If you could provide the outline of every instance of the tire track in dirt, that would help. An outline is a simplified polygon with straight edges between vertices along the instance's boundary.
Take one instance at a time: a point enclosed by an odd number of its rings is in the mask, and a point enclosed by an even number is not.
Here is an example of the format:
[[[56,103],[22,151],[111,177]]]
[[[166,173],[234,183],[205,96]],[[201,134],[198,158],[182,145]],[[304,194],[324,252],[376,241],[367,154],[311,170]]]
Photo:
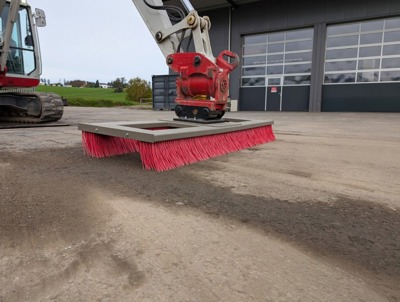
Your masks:
[[[145,281],[145,274],[139,270],[135,262],[120,255],[119,251],[115,249],[114,244],[111,240],[96,240],[94,239],[90,242],[84,242],[75,246],[69,251],[64,250],[48,254],[45,260],[43,255],[31,255],[30,259],[23,260],[29,263],[27,269],[32,265],[36,266],[40,263],[43,267],[30,268],[39,272],[34,280],[27,279],[25,283],[17,282],[12,291],[8,291],[2,292],[4,301],[16,301],[57,300],[63,297],[68,297],[67,292],[71,292],[75,290],[73,283],[80,283],[84,280],[93,286],[99,283],[109,287],[117,287],[121,291],[131,291],[141,286]],[[119,280],[115,285],[109,281]],[[93,274],[98,275],[94,280]]]
[[[398,211],[379,204],[379,201],[355,200],[345,196],[335,195],[335,202],[329,203],[312,201],[304,202],[295,202],[232,192],[229,188],[215,186],[203,177],[209,169],[213,169],[213,161],[162,173],[142,170],[138,156],[125,156],[94,160],[82,156],[80,148],[49,150],[37,152],[34,158],[28,158],[26,154],[15,154],[8,158],[15,172],[11,185],[21,188],[22,195],[11,200],[12,204],[23,197],[27,197],[24,190],[30,190],[32,186],[20,183],[21,179],[29,180],[31,176],[23,177],[25,167],[35,167],[35,172],[28,172],[36,180],[41,174],[43,180],[55,179],[65,185],[82,186],[61,192],[64,197],[75,192],[83,192],[92,186],[102,188],[114,194],[133,198],[137,196],[145,197],[149,202],[155,202],[179,210],[178,203],[190,208],[198,209],[214,217],[225,217],[239,221],[296,245],[311,253],[334,263],[343,269],[358,275],[376,289],[392,300],[400,299],[400,215]],[[80,224],[76,231],[89,227],[84,220],[96,216],[89,213],[80,216],[81,209],[78,203],[61,210],[77,214],[76,219],[72,218],[66,225],[71,227],[75,224]],[[17,216],[1,226],[11,225],[1,231],[2,235],[11,238],[22,231],[16,223]],[[19,208],[19,216],[29,221],[28,208]],[[2,210],[0,219],[8,219],[7,215],[12,215],[12,210]],[[50,221],[57,220],[57,214],[53,218],[49,207]],[[118,267],[119,261],[116,257],[114,261]],[[36,208],[43,210],[39,203]],[[39,224],[38,230],[44,226]]]

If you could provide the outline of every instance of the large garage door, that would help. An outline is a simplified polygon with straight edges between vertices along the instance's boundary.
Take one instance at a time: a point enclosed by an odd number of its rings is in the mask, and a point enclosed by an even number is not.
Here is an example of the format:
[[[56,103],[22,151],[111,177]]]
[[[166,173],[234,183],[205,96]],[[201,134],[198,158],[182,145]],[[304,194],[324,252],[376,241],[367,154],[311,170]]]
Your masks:
[[[322,111],[399,111],[400,107],[400,18],[390,18],[386,19],[372,20],[361,22],[327,26],[326,55],[322,107]]]
[[[243,47],[241,89],[240,108],[242,110],[253,108],[257,108],[269,111],[308,111],[309,93],[311,78],[311,68],[313,41],[313,29],[301,29],[295,30],[254,35],[243,36]],[[266,91],[260,95],[260,86]],[[253,95],[250,90],[257,87]],[[247,107],[247,103],[252,104]]]

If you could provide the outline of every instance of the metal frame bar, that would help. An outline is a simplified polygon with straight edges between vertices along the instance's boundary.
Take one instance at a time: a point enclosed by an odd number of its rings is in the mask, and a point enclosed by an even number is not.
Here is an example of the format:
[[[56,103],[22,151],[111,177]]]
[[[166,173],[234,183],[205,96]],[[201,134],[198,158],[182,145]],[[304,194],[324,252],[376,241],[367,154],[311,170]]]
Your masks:
[[[154,143],[163,141],[187,138],[203,136],[226,133],[260,127],[273,124],[273,121],[251,120],[225,118],[223,123],[207,124],[202,124],[186,122],[165,120],[151,121],[143,121],[131,122],[127,121],[96,123],[78,123],[78,129],[85,132],[89,132],[101,135],[113,136],[133,139],[145,142]],[[163,128],[165,127],[170,129],[154,130],[150,128]]]
[[[0,71],[2,72],[5,70],[8,57],[10,52],[11,38],[14,25],[17,21],[17,17],[19,8],[20,6],[21,0],[13,0],[10,2],[10,6],[8,16],[6,23],[6,26],[3,35],[3,44],[1,50],[2,52],[0,56]],[[3,9],[4,7],[4,3],[2,8]]]

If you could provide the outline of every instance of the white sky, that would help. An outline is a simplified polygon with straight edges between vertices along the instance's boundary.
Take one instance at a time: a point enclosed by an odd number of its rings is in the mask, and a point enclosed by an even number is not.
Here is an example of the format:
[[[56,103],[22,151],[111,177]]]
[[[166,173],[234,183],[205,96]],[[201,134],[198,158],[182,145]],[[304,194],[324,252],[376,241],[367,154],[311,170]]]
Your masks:
[[[42,57],[42,78],[49,79],[54,83],[59,81],[79,79],[94,82],[98,80],[103,84],[114,80],[119,77],[124,77],[128,80],[138,76],[150,82],[152,75],[168,74],[168,69],[164,57],[155,42],[131,0],[72,0],[68,1],[34,0],[27,0],[33,10],[38,7],[46,12],[47,26],[43,28],[38,28]]]

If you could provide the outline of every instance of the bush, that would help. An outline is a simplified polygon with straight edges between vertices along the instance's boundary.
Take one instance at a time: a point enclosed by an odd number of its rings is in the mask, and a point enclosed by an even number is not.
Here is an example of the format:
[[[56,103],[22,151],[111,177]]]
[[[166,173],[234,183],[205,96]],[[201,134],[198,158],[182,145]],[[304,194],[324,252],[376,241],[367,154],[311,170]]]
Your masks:
[[[111,82],[112,89],[113,88],[114,88],[114,92],[117,93],[122,93],[127,86],[126,81],[126,80],[123,76],[122,78],[118,78],[115,80]]]
[[[152,96],[152,91],[150,83],[138,77],[135,78],[130,80],[129,81],[128,86],[126,89],[126,100],[132,101],[135,102],[139,102],[141,98],[151,98]]]
[[[117,101],[102,99],[95,100],[83,98],[76,98],[68,99],[68,101],[69,105],[74,106],[96,107],[105,107],[124,106],[130,106],[135,105],[135,103],[130,101]]]

